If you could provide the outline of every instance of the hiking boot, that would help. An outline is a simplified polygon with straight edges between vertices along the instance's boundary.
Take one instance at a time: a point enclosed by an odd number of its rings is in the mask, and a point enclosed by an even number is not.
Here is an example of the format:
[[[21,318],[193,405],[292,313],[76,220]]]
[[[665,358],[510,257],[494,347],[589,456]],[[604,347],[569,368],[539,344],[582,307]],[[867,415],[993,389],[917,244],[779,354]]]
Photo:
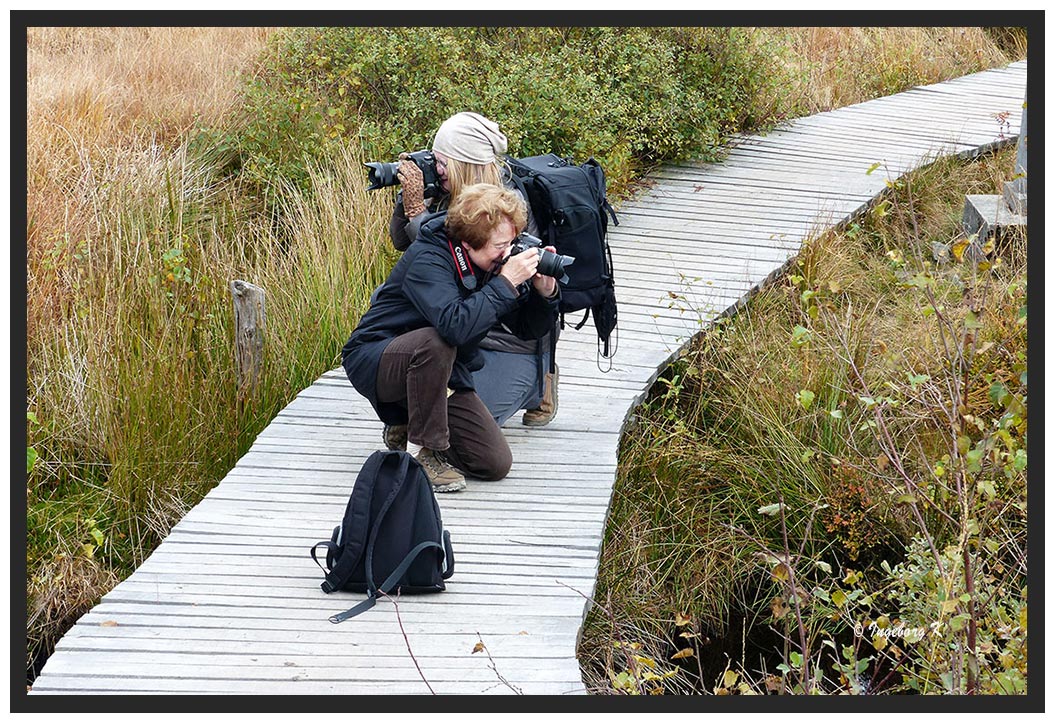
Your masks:
[[[423,447],[415,458],[421,464],[433,488],[434,492],[439,493],[456,492],[466,488],[466,482],[464,476],[448,462],[442,451],[436,451]]]
[[[545,426],[555,417],[558,407],[558,369],[555,363],[554,372],[545,374],[543,399],[537,408],[526,410],[522,417],[522,424],[529,426]]]
[[[383,442],[389,450],[401,450],[406,451],[407,447],[407,425],[385,425],[383,429]]]

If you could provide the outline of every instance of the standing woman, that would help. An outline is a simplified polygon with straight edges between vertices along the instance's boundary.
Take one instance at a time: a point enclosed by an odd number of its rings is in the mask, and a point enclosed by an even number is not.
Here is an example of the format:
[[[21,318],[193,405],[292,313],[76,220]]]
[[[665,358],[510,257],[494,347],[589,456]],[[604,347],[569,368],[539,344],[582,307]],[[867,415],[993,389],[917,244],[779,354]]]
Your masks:
[[[507,139],[494,121],[474,112],[460,112],[448,118],[437,131],[432,146],[444,193],[434,198],[425,198],[422,171],[402,154],[398,175],[401,185],[390,223],[390,235],[397,250],[405,251],[417,237],[422,224],[435,213],[445,211],[467,185],[485,183],[506,187],[520,194],[528,208],[527,233],[538,236],[538,228],[524,194],[513,181],[512,174],[502,158],[507,149]],[[474,383],[479,395],[500,426],[520,409],[527,409],[522,418],[523,425],[544,426],[556,415],[558,374],[556,364],[552,364],[557,330],[538,340],[523,340],[501,324],[493,328],[479,346],[485,361],[484,367],[474,373]],[[398,427],[386,427],[385,442],[390,447],[404,447],[405,431]]]

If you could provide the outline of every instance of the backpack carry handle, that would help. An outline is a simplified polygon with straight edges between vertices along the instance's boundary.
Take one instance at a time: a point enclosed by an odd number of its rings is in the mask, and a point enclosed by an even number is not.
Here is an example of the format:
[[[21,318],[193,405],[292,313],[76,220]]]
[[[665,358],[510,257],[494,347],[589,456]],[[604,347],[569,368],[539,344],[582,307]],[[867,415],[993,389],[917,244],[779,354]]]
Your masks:
[[[331,541],[321,541],[313,545],[310,550],[310,554],[312,558],[321,569],[325,575],[329,573],[318,559],[315,551],[321,546],[326,546],[328,555],[338,547]]]
[[[442,533],[446,567],[441,576],[444,580],[448,579],[453,575],[455,562],[449,531],[445,529]]]

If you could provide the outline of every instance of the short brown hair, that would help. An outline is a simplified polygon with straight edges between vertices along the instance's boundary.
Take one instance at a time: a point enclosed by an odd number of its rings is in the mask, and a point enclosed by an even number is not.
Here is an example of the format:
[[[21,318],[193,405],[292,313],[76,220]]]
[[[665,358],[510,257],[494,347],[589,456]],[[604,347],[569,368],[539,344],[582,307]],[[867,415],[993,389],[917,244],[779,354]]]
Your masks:
[[[526,206],[523,200],[516,192],[490,184],[474,184],[464,188],[449,208],[445,222],[445,228],[450,239],[464,243],[476,250],[483,248],[492,232],[505,220],[511,221],[518,234],[523,230],[527,222]]]

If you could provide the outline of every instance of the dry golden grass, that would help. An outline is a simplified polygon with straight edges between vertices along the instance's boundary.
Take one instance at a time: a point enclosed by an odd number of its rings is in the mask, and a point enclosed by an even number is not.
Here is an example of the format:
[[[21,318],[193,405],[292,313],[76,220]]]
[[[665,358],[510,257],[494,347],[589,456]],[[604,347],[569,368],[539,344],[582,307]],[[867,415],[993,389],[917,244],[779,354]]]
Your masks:
[[[907,85],[932,83],[1004,64],[1009,60],[982,28],[858,27],[825,27],[783,28],[759,28],[759,39],[784,50],[782,60],[794,71],[791,76],[803,79],[790,96],[800,114],[810,114],[848,105],[901,90]]]
[[[87,232],[93,205],[107,176],[99,170],[155,161],[196,123],[215,123],[224,118],[235,101],[242,74],[251,70],[271,31],[267,28],[125,28],[29,28],[27,35],[27,238],[31,259],[44,252],[43,246],[61,239],[81,240]]]
[[[31,124],[35,121],[65,126],[77,139],[94,146],[126,146],[131,140],[156,135],[159,143],[170,141],[200,119],[208,123],[223,118],[236,98],[241,73],[251,68],[272,30],[266,28],[30,28],[27,43],[28,97],[27,116]],[[29,138],[36,140],[50,136],[29,131]]]

